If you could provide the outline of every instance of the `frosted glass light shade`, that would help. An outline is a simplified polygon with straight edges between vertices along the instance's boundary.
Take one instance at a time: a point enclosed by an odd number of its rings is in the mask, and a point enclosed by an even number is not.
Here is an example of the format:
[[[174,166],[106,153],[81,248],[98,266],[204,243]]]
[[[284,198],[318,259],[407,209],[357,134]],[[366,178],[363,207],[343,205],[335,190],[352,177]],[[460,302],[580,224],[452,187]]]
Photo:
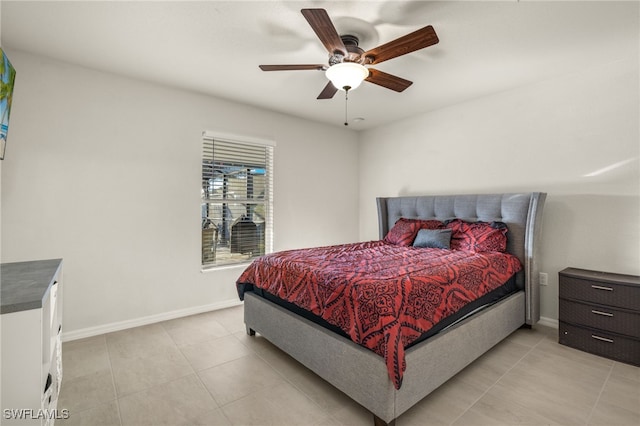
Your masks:
[[[362,65],[352,62],[345,62],[336,64],[330,67],[326,70],[326,76],[338,90],[352,90],[357,88],[362,82],[365,79],[369,76],[369,70]]]

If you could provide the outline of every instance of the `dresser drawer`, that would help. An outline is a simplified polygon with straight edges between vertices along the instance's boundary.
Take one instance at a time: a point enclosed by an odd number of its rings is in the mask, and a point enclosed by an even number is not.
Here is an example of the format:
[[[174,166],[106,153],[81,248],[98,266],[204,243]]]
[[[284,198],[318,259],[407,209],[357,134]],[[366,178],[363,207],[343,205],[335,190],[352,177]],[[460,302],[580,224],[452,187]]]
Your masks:
[[[612,334],[595,330],[574,326],[560,321],[559,326],[559,343],[584,351],[612,359],[640,366],[640,341],[629,338],[625,338]]]
[[[627,312],[604,306],[586,304],[578,302],[561,299],[559,301],[559,321],[612,332],[633,337],[640,339],[640,313]]]
[[[630,286],[607,282],[592,280],[565,275],[560,271],[559,278],[559,297],[571,299],[633,310],[640,310],[640,295],[638,286]]]

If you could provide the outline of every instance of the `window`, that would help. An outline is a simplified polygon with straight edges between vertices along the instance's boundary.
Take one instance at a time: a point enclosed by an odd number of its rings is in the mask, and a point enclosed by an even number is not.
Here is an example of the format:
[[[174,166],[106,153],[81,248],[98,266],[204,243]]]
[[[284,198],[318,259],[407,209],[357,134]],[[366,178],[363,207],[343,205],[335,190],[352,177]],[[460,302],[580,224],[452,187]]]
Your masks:
[[[267,141],[249,141],[211,135],[205,132],[203,137],[202,180],[202,202],[201,207],[202,229],[202,267],[206,268],[245,262],[272,251],[272,238],[273,228],[272,213],[273,159],[274,143]]]

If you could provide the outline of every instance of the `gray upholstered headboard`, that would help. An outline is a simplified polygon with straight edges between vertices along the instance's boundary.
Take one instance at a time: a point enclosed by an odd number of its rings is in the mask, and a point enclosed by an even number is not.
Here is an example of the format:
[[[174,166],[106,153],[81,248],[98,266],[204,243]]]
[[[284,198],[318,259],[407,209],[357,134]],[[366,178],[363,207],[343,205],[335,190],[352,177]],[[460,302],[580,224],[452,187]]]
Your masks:
[[[526,292],[526,324],[534,325],[539,319],[539,300],[537,250],[541,232],[542,214],[546,193],[528,193],[483,194],[473,195],[445,195],[378,198],[379,233],[381,240],[400,217],[411,218],[444,220],[458,218],[469,221],[501,221],[508,225],[508,236],[507,251],[518,257],[523,265],[523,271],[516,276],[516,284]]]

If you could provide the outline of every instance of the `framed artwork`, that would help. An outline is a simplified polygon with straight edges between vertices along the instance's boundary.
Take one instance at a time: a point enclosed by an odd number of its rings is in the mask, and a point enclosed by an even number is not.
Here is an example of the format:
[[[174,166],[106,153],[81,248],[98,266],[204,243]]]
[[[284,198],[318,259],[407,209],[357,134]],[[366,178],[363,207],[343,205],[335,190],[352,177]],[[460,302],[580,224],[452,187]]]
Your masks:
[[[0,89],[0,113],[1,117],[0,128],[0,160],[4,160],[6,146],[12,100],[16,71],[5,54],[3,49],[0,47],[0,52],[2,55],[2,60],[0,63],[0,72],[1,76]]]

